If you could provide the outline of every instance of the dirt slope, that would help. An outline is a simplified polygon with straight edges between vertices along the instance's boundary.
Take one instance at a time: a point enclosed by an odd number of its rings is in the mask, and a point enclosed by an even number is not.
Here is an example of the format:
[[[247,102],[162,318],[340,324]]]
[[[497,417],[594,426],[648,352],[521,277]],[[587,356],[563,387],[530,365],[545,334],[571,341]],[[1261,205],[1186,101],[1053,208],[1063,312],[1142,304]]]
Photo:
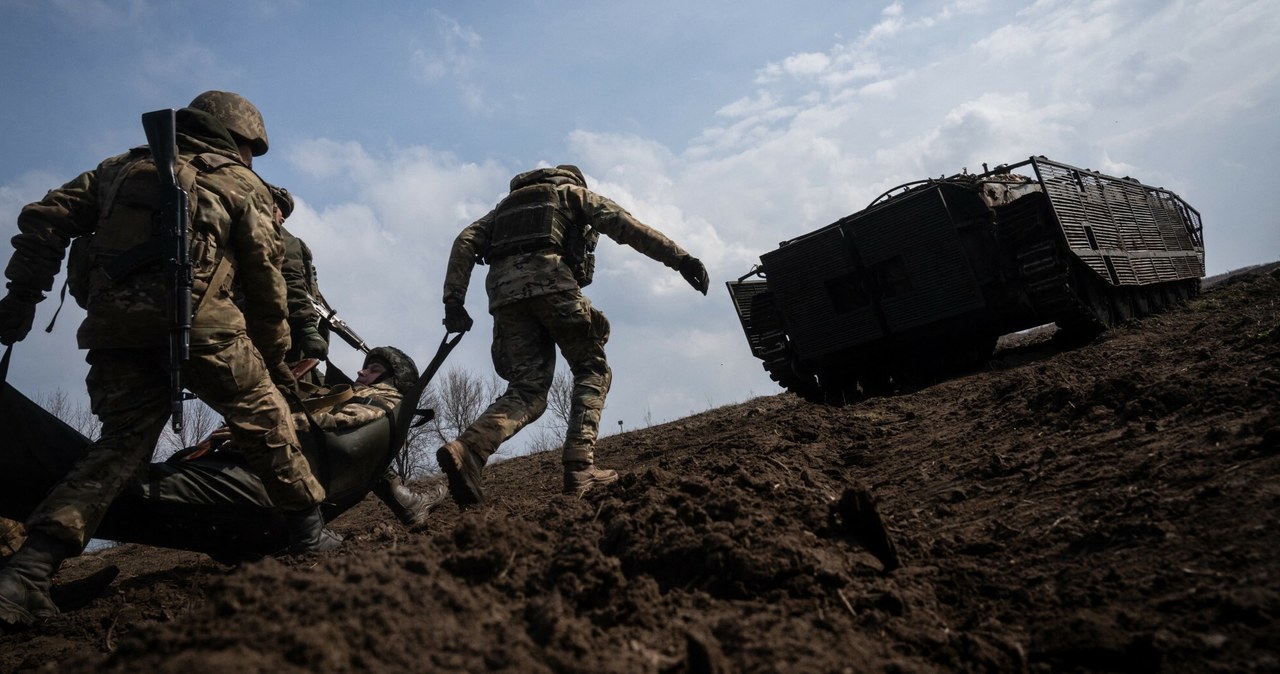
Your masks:
[[[427,534],[408,534],[370,499],[334,524],[351,541],[338,553],[225,567],[194,554],[125,545],[72,561],[61,578],[69,581],[112,563],[123,570],[107,594],[32,630],[0,637],[0,671],[298,672],[405,671],[730,672],[1028,672],[1073,671],[1259,672],[1280,670],[1280,301],[1280,272],[1271,267],[1223,282],[1186,307],[1114,331],[1090,345],[1065,351],[1053,342],[1012,345],[985,370],[918,391],[838,409],[805,404],[789,394],[761,398],[601,441],[598,460],[626,472],[619,483],[579,501],[560,495],[557,458],[540,454],[497,464],[485,473],[492,503],[464,514],[446,505]]]

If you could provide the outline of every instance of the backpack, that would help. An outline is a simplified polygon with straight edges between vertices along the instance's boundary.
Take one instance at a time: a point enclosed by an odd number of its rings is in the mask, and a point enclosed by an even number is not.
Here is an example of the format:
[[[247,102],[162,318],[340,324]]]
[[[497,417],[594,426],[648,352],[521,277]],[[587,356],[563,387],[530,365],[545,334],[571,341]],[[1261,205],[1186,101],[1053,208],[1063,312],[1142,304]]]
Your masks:
[[[158,218],[162,203],[159,178],[149,150],[145,146],[131,149],[124,165],[99,186],[100,211],[95,232],[72,240],[68,256],[65,288],[82,308],[86,307],[97,284],[118,281],[140,271],[154,268],[161,262],[160,249],[154,244],[163,234]],[[180,161],[176,167],[177,182],[188,195],[188,228],[194,222],[198,203],[197,176],[233,162],[220,155],[205,152],[187,161]]]

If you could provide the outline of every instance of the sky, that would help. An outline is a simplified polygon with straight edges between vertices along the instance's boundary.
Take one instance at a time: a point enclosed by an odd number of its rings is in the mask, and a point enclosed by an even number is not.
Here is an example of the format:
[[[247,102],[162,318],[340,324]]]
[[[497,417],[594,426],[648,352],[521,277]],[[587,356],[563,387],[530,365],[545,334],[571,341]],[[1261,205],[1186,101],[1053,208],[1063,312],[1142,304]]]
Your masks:
[[[706,262],[713,283],[708,297],[696,293],[674,272],[624,246],[601,239],[595,283],[585,291],[613,324],[607,351],[615,378],[601,424],[606,435],[780,392],[751,355],[724,284],[743,275],[777,244],[853,213],[896,184],[1040,156],[1173,190],[1202,213],[1208,275],[1280,259],[1280,234],[1272,194],[1280,166],[1280,4],[1270,0],[945,0],[913,2],[654,0],[642,3],[530,0],[517,3],[371,0],[367,2],[128,0],[0,0],[0,217],[14,234],[20,208],[110,156],[145,142],[138,117],[147,110],[182,107],[205,89],[235,90],[261,108],[271,147],[253,166],[266,181],[290,188],[299,205],[286,226],[312,247],[324,295],[368,343],[398,345],[425,366],[443,337],[441,296],[444,267],[453,237],[504,195],[512,175],[538,166],[577,163],[592,189],[616,201]],[[81,394],[87,368],[73,338],[83,312],[68,302],[51,333],[43,332],[58,304],[54,293],[40,305],[33,334],[15,348],[9,381],[33,398],[57,390]],[[466,304],[478,322],[445,364],[489,375],[490,325],[479,267]],[[350,373],[359,367],[360,356],[335,339],[333,359]],[[5,235],[0,252],[6,261],[12,250]]]

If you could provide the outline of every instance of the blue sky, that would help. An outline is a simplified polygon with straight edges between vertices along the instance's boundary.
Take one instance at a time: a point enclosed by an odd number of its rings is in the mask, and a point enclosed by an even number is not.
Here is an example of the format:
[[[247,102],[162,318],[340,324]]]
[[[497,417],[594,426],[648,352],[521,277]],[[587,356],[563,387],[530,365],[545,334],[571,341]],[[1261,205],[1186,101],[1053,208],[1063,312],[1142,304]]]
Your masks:
[[[750,355],[723,286],[778,243],[862,208],[876,195],[902,182],[1040,155],[1173,189],[1203,213],[1209,274],[1280,258],[1280,232],[1271,200],[1280,161],[1280,7],[1270,0],[827,2],[404,2],[0,0],[0,126],[0,218],[12,224],[21,207],[106,157],[141,143],[140,112],[183,105],[206,88],[236,90],[261,107],[272,147],[254,166],[266,180],[291,188],[300,204],[288,227],[313,247],[325,295],[368,341],[399,345],[425,363],[441,336],[440,285],[451,238],[501,197],[512,174],[540,165],[576,162],[593,186],[706,261],[714,281],[708,298],[693,293],[676,274],[617,244],[602,242],[597,280],[588,293],[614,324],[609,353],[616,378],[602,424],[606,430],[668,420],[777,390]],[[59,388],[79,394],[86,369],[73,337],[82,312],[65,308],[52,335],[36,331],[17,349],[10,380],[30,395]],[[479,269],[468,304],[479,322],[449,363],[488,373],[488,328]],[[359,360],[339,344],[334,355],[349,370]],[[53,314],[56,296],[40,306],[39,327]]]

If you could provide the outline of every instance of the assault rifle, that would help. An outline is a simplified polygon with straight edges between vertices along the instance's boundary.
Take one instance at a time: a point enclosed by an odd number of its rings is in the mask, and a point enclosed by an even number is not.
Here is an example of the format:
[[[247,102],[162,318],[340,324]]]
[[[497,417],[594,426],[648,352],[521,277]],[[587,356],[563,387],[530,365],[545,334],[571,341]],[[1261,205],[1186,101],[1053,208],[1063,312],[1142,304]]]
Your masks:
[[[318,298],[308,295],[311,302],[322,322],[352,347],[366,353],[370,350],[369,346],[364,342],[336,312],[323,297]]]
[[[183,400],[182,366],[189,359],[192,303],[193,272],[189,257],[188,228],[189,207],[188,196],[176,180],[175,165],[177,156],[175,110],[164,109],[142,114],[142,122],[161,187],[162,208],[159,217],[162,250],[161,257],[166,289],[166,311],[169,317],[169,368],[171,415],[172,429],[180,433],[183,426]]]

